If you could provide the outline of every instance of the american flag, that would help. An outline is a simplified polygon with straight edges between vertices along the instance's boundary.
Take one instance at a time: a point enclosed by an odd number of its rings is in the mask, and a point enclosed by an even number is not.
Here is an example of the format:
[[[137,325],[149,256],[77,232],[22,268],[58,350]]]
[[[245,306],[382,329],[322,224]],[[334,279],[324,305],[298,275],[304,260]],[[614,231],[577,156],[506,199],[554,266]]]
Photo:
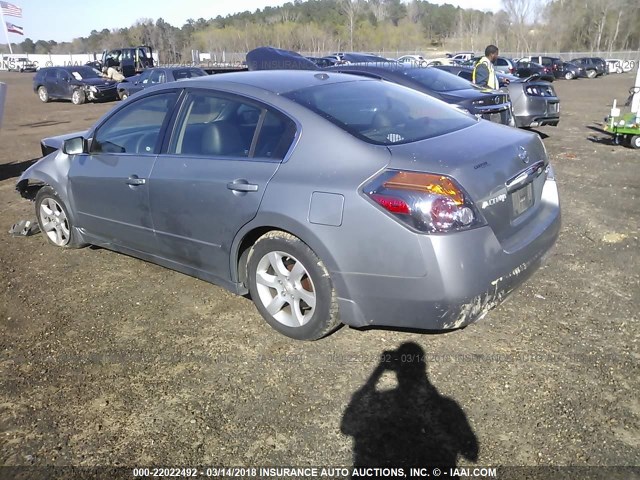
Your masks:
[[[0,8],[2,12],[3,15],[18,17],[22,17],[22,9],[19,7],[10,3],[2,1],[0,1]]]

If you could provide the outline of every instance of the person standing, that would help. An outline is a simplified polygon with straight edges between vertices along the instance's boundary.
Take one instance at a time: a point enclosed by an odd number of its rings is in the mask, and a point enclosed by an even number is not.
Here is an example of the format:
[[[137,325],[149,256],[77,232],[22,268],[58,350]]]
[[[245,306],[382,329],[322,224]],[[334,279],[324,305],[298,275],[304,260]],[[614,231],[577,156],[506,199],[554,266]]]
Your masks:
[[[485,50],[485,54],[474,66],[472,77],[472,82],[480,86],[481,86],[496,90],[500,88],[494,67],[494,64],[499,55],[499,49],[494,45],[488,45]]]

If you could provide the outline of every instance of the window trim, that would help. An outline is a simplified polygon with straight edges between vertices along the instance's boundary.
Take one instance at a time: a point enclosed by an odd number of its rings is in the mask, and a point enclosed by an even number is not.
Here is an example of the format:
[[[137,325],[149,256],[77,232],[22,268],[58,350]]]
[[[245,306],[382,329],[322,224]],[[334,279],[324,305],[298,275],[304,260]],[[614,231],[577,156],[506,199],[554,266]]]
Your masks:
[[[248,94],[239,94],[225,90],[197,87],[187,87],[175,107],[162,144],[160,155],[180,157],[189,156],[214,160],[235,160],[247,162],[285,163],[289,159],[297,144],[302,133],[302,125],[297,119],[276,106],[266,103],[260,99]],[[248,156],[217,156],[190,154],[184,155],[179,153],[169,152],[169,148],[173,142],[175,135],[178,135],[178,122],[187,106],[187,100],[190,94],[198,92],[229,99],[254,106],[261,111],[252,140]],[[255,157],[255,150],[262,128],[266,114],[270,110],[276,112],[284,117],[294,124],[296,131],[289,148],[282,159],[274,159],[267,157]]]
[[[122,105],[113,111],[106,117],[100,121],[90,133],[88,141],[89,145],[88,151],[88,155],[107,155],[130,156],[156,156],[160,154],[167,132],[168,127],[176,109],[177,105],[179,105],[184,93],[183,89],[174,88],[170,89],[165,89],[142,96],[135,99]],[[130,153],[124,152],[120,153],[112,152],[96,152],[92,151],[93,146],[96,134],[108,121],[124,109],[128,108],[141,101],[160,95],[173,93],[177,94],[173,105],[169,114],[165,116],[159,132],[159,138],[154,147],[154,151],[150,153]]]

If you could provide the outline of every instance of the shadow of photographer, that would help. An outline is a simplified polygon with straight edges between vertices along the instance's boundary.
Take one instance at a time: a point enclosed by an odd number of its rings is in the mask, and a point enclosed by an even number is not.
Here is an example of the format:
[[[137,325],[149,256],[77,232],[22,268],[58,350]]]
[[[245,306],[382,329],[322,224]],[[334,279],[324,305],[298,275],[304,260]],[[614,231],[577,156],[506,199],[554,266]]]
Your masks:
[[[379,363],[363,387],[354,394],[342,418],[341,432],[354,438],[353,459],[354,467],[417,467],[436,466],[442,468],[456,467],[459,455],[474,462],[478,459],[479,447],[477,439],[462,408],[452,399],[441,395],[429,381],[426,370],[425,352],[419,345],[409,342],[401,345],[397,350],[384,352]],[[395,373],[398,386],[389,390],[379,390],[378,385],[386,370]]]

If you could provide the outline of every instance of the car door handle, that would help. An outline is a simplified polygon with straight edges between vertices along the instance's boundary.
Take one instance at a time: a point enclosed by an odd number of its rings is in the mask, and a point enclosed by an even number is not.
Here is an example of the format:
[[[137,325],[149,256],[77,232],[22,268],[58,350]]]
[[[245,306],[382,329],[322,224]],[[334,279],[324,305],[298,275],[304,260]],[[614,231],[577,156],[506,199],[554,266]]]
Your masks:
[[[227,188],[233,191],[242,192],[254,192],[258,191],[258,185],[249,183],[245,180],[235,180],[237,181],[227,183]]]
[[[147,182],[145,178],[140,178],[135,175],[131,175],[125,182],[129,185],[136,186],[143,185]]]

